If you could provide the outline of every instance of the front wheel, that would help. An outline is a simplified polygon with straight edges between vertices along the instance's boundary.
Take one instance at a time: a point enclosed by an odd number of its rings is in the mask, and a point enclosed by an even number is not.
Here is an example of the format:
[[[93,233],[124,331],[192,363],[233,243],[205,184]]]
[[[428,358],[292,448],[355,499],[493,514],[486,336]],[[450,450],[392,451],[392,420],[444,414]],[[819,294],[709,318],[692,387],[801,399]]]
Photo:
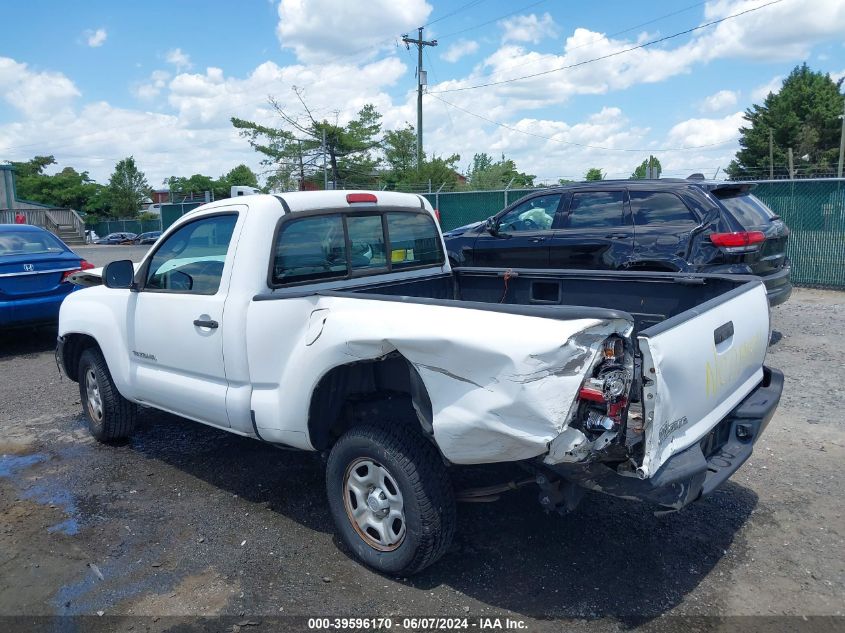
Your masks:
[[[327,464],[327,491],[331,512],[341,538],[361,561],[381,572],[407,575],[415,573],[432,564],[444,554],[451,542],[455,525],[454,497],[446,469],[434,447],[411,429],[399,425],[390,429],[368,425],[352,428],[339,439],[332,449]]]
[[[113,381],[104,358],[98,349],[91,348],[84,351],[80,359],[78,370],[78,379],[81,401],[91,434],[99,441],[108,443],[123,439],[129,436],[134,429],[136,420],[137,406],[124,398],[117,389]]]

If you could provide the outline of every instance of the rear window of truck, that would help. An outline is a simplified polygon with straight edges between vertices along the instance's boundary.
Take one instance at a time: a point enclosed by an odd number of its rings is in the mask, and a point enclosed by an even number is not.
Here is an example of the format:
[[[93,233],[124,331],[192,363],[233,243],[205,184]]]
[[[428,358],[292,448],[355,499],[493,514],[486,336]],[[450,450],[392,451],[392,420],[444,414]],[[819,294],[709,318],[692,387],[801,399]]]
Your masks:
[[[284,218],[277,235],[269,284],[274,287],[334,279],[375,272],[387,272],[419,267],[443,265],[444,259],[438,230],[430,214],[415,212],[386,212],[365,214],[331,214],[299,218]]]

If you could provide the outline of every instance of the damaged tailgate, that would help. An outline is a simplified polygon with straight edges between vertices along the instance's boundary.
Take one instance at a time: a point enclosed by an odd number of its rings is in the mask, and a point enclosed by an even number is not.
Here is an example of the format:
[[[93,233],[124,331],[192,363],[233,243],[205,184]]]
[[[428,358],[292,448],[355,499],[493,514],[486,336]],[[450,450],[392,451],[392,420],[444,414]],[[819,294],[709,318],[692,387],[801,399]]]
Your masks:
[[[638,337],[640,350],[643,356],[643,399],[645,450],[643,461],[638,473],[642,478],[651,477],[672,456],[699,441],[758,385],[763,377],[763,367],[769,336],[769,310],[765,287],[762,281],[755,280],[641,332]]]

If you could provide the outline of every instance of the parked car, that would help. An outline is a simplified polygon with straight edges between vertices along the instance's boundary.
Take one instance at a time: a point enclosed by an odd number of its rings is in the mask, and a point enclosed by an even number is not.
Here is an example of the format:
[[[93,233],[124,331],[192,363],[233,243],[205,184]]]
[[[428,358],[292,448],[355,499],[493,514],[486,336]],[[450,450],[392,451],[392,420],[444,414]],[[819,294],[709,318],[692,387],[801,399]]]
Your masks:
[[[715,489],[745,462],[778,405],[783,374],[763,366],[770,328],[765,285],[756,276],[700,275],[693,284],[685,273],[525,270],[450,268],[431,205],[420,196],[393,192],[326,191],[247,196],[206,204],[178,219],[137,266],[125,259],[79,277],[92,286],[74,294],[62,305],[57,357],[69,378],[78,382],[83,410],[94,438],[107,443],[130,435],[139,405],[156,408],[269,444],[325,453],[328,503],[339,535],[356,557],[380,571],[403,575],[424,569],[447,550],[455,528],[455,497],[449,471],[459,466],[508,462],[523,468],[528,476],[496,486],[459,491],[461,497],[487,501],[516,485],[539,484],[542,507],[563,512],[576,506],[584,487],[677,510]],[[246,454],[241,467],[252,467]]]
[[[133,241],[135,245],[151,244],[155,243],[157,239],[162,235],[162,231],[154,231],[150,232],[147,232],[137,235]]]
[[[445,235],[448,254],[454,266],[620,270],[647,270],[677,272],[757,275],[765,281],[771,306],[783,303],[791,294],[791,265],[786,253],[789,231],[783,221],[752,193],[755,184],[682,179],[585,182],[537,191],[517,201],[487,220],[449,231]]]
[[[76,254],[52,233],[33,225],[0,224],[0,328],[6,328],[54,323],[58,321],[60,304],[76,287],[68,282],[68,277],[75,271],[93,269],[92,265]]]
[[[95,241],[96,244],[110,244],[129,245],[133,244],[137,235],[129,232],[119,232],[115,233],[112,233]]]

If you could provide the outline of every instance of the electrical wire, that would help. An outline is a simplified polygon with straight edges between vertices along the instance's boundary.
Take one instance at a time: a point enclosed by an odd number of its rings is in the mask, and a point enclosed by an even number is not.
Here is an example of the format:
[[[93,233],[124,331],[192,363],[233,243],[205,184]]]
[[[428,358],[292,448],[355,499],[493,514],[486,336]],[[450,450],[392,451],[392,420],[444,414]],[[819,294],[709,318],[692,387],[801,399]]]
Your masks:
[[[784,0],[773,0],[768,3],[681,31],[608,54],[556,68],[498,81],[490,81],[473,85],[434,91],[430,91],[429,94],[441,94],[471,90],[505,84],[546,75],[582,66],[615,57],[638,50],[707,28],[732,19],[778,4]]]
[[[616,148],[592,145],[558,139],[541,135],[512,126],[486,117],[468,110],[437,96],[437,94],[429,92],[425,94],[432,97],[445,104],[472,116],[502,128],[544,140],[577,147],[607,151],[634,152],[640,153],[645,152],[657,153],[700,149],[722,145],[734,141],[736,137],[709,144],[694,146],[671,148]]]

